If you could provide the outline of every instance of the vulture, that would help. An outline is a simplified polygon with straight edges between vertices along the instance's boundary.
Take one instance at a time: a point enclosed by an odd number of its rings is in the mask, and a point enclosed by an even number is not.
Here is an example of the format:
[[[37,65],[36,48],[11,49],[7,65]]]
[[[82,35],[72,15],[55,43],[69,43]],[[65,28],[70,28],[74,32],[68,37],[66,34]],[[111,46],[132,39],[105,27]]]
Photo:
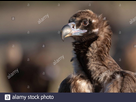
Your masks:
[[[71,37],[75,40],[72,43],[73,47],[73,51],[74,57],[70,60],[74,63],[73,64],[74,69],[73,74],[70,75],[62,81],[58,90],[58,92],[82,93],[92,93],[96,92],[107,93],[129,93],[136,92],[136,74],[133,72],[121,69],[120,67],[114,60],[110,55],[109,53],[111,45],[111,37],[113,33],[109,24],[105,17],[102,16],[104,15],[98,15],[93,12],[94,11],[88,10],[80,10],[72,16],[69,20],[68,24],[64,25],[61,31],[61,36],[62,40],[67,37]]]

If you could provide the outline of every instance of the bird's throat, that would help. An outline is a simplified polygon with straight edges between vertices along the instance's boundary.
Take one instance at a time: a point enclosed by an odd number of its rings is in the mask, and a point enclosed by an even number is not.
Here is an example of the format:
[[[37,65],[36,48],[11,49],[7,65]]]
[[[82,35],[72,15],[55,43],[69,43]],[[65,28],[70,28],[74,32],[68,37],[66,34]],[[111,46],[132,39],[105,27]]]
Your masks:
[[[102,65],[102,61],[103,62],[105,57],[109,56],[109,46],[111,45],[107,46],[102,43],[104,41],[97,38],[95,38],[90,40],[89,40],[85,42],[73,42],[74,50],[76,57],[81,67],[81,69],[86,75],[90,80],[93,83],[92,73],[91,73],[93,69],[90,68],[90,67],[93,62],[98,63]]]

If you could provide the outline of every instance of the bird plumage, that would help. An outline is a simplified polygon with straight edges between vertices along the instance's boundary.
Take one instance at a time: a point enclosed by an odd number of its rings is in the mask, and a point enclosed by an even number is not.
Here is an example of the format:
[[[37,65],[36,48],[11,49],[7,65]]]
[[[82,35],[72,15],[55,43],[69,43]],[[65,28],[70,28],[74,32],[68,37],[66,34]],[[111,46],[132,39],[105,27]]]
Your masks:
[[[89,10],[80,10],[70,18],[69,23],[70,24],[75,24],[71,26],[68,25],[69,32],[64,32],[63,33],[64,29],[62,29],[62,36],[63,38],[67,35],[72,37],[75,41],[73,43],[74,48],[73,50],[74,56],[73,60],[74,68],[75,69],[73,75],[71,75],[65,79],[64,80],[61,84],[59,90],[59,92],[136,92],[136,80],[135,73],[123,70],[122,70],[119,66],[112,58],[109,54],[110,49],[111,45],[111,40],[112,32],[110,26],[107,21],[102,15],[98,16],[96,14]],[[82,30],[84,31],[87,30],[83,34]],[[78,33],[75,34],[76,29]],[[65,91],[65,90],[69,90],[70,91]],[[84,87],[82,86],[85,85]]]

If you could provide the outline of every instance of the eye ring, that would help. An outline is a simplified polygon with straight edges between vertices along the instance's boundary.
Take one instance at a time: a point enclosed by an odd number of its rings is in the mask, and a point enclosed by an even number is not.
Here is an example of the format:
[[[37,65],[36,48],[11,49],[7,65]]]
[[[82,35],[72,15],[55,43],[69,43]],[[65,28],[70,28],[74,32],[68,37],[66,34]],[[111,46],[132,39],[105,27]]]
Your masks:
[[[86,20],[83,20],[82,23],[83,26],[86,26],[90,23]]]

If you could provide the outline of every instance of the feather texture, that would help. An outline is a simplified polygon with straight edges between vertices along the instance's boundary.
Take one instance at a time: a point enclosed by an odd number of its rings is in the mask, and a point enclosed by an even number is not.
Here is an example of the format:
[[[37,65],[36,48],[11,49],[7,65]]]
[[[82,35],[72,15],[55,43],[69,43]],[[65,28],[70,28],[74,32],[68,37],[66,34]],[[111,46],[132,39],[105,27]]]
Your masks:
[[[110,49],[111,45],[111,41],[112,31],[110,26],[108,22],[102,15],[98,16],[96,14],[89,10],[80,10],[70,18],[70,22],[76,21],[76,24],[78,28],[87,30],[88,31],[82,35],[84,36],[72,36],[72,37],[75,41],[74,40],[73,45],[74,49],[73,50],[75,55],[74,56],[73,62],[74,68],[74,77],[72,74],[69,78],[68,76],[61,84],[61,88],[60,86],[59,92],[65,92],[65,87],[69,88],[69,92],[136,92],[136,74],[132,72],[128,71],[122,70],[119,66],[109,54]],[[89,25],[85,26],[82,25],[82,21],[86,19],[89,21]]]

